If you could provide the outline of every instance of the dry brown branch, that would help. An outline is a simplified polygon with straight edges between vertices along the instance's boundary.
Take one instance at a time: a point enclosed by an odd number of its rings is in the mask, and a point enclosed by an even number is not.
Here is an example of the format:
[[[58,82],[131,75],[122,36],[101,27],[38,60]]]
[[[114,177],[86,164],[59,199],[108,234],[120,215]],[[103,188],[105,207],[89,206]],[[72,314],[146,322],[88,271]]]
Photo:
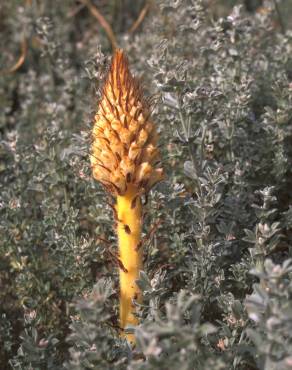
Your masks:
[[[28,44],[27,40],[24,36],[21,42],[21,54],[16,63],[11,67],[7,69],[0,71],[0,74],[9,74],[14,72],[18,70],[23,64],[26,58],[28,49]],[[31,6],[32,4],[32,0],[25,0],[25,5],[27,6]]]
[[[152,2],[148,0],[145,4],[140,13],[138,17],[131,27],[128,32],[130,33],[134,33],[140,25],[144,19],[150,7],[151,3]]]
[[[85,4],[79,4],[79,5],[75,7],[75,8],[68,12],[67,17],[67,18],[71,18],[76,16],[85,6]]]
[[[26,38],[23,38],[23,39],[21,43],[21,54],[16,63],[11,67],[7,69],[2,70],[1,73],[2,74],[9,74],[14,72],[18,70],[23,64],[26,58],[28,47]]]
[[[80,0],[89,10],[92,15],[96,18],[105,31],[111,43],[113,49],[114,51],[117,47],[117,44],[115,36],[112,29],[110,25],[103,16],[97,8],[92,4],[90,0]]]

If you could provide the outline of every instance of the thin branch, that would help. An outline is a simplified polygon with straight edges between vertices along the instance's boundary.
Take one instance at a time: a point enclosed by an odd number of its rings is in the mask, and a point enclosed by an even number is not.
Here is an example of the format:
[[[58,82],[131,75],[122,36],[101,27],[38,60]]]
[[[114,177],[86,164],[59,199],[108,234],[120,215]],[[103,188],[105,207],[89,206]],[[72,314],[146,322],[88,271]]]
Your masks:
[[[136,247],[135,250],[137,251],[144,245],[149,241],[151,241],[154,234],[158,228],[162,221],[160,218],[151,228],[149,232],[148,232],[146,236],[145,235]]]
[[[28,44],[27,40],[25,36],[23,36],[23,38],[21,42],[21,52],[20,56],[16,62],[13,66],[7,69],[0,71],[0,74],[8,74],[16,72],[23,64],[26,58],[28,49]],[[25,6],[31,6],[32,4],[32,0],[25,0]]]
[[[111,43],[113,49],[114,51],[117,47],[117,44],[115,36],[112,29],[110,25],[103,16],[97,8],[92,4],[90,0],[80,0],[88,9],[92,15],[96,18],[105,31]]]
[[[75,17],[85,6],[85,4],[79,4],[79,5],[70,11],[68,12],[67,17],[68,18]]]
[[[16,72],[23,64],[26,58],[27,54],[28,47],[26,38],[23,38],[22,42],[21,43],[21,55],[13,66],[7,69],[2,70],[1,73],[2,74],[8,74]]]
[[[149,9],[150,9],[151,1],[147,0],[145,4],[140,13],[138,17],[129,30],[128,33],[134,33],[143,21]]]
[[[277,0],[272,1],[274,2],[275,9],[277,14],[281,30],[284,35],[286,32],[286,30],[282,15],[278,4]]]

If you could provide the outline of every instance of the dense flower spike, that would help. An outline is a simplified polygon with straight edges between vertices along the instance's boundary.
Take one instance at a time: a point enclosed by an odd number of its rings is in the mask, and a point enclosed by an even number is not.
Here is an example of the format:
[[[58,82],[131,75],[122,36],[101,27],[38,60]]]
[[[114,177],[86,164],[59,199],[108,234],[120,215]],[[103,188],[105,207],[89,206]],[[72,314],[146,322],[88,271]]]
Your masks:
[[[154,184],[162,180],[163,176],[162,168],[156,168],[156,164],[159,160],[159,152],[157,148],[157,135],[155,127],[150,118],[150,104],[143,96],[140,84],[131,74],[129,70],[127,59],[122,50],[117,50],[114,55],[110,69],[104,86],[102,96],[95,119],[93,131],[91,161],[94,178],[99,181],[114,195],[121,195],[125,194],[129,185],[138,189],[140,194],[148,192]]]

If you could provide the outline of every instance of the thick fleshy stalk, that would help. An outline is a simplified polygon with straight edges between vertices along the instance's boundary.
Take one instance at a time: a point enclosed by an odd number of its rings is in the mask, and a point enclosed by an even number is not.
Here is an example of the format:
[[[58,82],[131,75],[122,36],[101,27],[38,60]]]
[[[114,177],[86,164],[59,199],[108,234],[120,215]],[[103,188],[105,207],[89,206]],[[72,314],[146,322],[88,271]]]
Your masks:
[[[139,272],[142,268],[141,228],[142,226],[142,212],[141,201],[136,187],[129,187],[125,194],[117,197],[116,209],[118,220],[118,225],[117,229],[119,248],[119,256],[122,267],[120,270],[120,325],[123,330],[128,326],[135,326],[138,324],[138,320],[135,314],[135,308],[134,301],[141,302],[141,292],[136,283],[136,281],[139,277]],[[132,334],[122,333],[132,344],[136,341],[133,334]]]

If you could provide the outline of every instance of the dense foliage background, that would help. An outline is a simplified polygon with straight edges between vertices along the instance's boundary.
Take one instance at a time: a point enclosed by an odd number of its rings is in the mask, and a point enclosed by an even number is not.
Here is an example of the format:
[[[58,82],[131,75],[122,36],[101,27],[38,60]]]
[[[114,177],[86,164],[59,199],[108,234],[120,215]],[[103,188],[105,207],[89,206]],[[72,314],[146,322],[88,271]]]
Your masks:
[[[95,0],[87,1],[12,0],[1,2],[0,41],[0,291],[0,369],[119,369],[142,370],[193,369],[292,370],[292,207],[292,62],[291,1],[229,0],[213,1],[185,0],[167,1]],[[143,78],[145,89],[155,96],[154,118],[160,133],[160,142],[167,179],[151,192],[146,206],[145,237],[156,224],[145,248],[145,267],[139,283],[144,293],[144,303],[140,308],[141,324],[136,333],[138,344],[133,351],[118,335],[118,274],[115,257],[116,242],[109,200],[100,185],[92,179],[89,162],[90,130],[102,82],[112,51],[113,38],[109,38],[96,14],[96,8],[111,25],[117,44],[127,52],[133,72]]]

